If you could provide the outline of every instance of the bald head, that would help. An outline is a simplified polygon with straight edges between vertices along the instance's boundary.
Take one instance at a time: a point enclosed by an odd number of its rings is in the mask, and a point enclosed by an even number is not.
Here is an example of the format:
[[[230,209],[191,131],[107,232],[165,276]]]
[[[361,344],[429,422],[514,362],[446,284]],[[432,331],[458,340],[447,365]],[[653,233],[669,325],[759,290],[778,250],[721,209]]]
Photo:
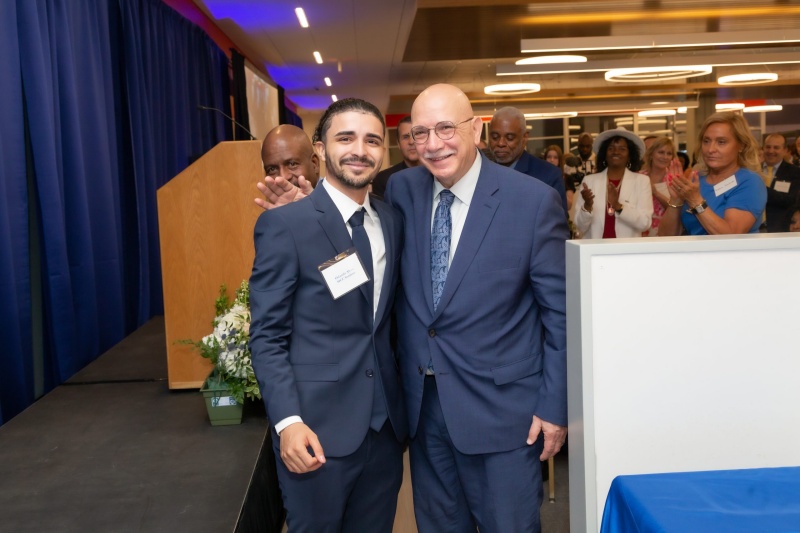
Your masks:
[[[578,150],[579,154],[584,161],[590,159],[593,149],[593,138],[591,134],[587,132],[580,133],[578,140]]]
[[[475,160],[482,127],[480,119],[475,117],[469,99],[460,89],[451,85],[443,84],[436,84],[424,90],[416,99],[412,107],[411,114],[413,126],[412,131],[417,141],[421,136],[426,137],[424,142],[417,143],[417,151],[422,162],[428,169],[445,187],[449,188],[465,175]]]
[[[302,129],[292,125],[280,125],[269,132],[262,143],[261,156],[266,175],[273,177],[281,176],[297,186],[298,177],[303,176],[315,186],[319,175],[319,158],[314,150],[308,137]]]
[[[519,109],[512,107],[503,107],[494,114],[489,126],[489,147],[497,163],[508,166],[516,162],[525,150],[528,138],[525,117]]]

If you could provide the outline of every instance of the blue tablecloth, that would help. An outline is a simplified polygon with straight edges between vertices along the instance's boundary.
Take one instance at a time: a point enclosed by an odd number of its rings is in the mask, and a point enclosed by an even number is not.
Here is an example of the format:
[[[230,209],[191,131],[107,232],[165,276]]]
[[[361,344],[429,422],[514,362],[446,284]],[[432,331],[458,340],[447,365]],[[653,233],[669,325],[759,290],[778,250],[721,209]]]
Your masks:
[[[800,467],[736,470],[618,476],[612,483],[606,502],[602,520],[601,533],[623,532],[652,533],[723,532],[800,532]]]

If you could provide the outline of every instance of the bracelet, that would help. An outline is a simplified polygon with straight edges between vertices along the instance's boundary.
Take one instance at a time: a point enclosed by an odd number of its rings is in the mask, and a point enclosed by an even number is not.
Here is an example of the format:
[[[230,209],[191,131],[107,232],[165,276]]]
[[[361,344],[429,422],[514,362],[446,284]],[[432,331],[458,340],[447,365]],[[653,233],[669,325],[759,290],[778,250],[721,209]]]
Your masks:
[[[683,203],[679,205],[675,205],[671,203],[668,200],[667,205],[670,207],[679,209],[684,205]]]

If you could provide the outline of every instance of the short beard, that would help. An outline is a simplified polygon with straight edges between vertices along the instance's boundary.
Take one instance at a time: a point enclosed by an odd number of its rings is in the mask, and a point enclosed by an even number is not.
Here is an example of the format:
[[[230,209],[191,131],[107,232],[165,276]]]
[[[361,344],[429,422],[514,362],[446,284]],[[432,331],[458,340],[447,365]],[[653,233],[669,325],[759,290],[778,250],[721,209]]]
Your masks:
[[[377,172],[375,172],[375,162],[367,157],[349,157],[339,161],[339,173],[327,163],[326,166],[328,173],[337,179],[345,187],[355,190],[361,190],[368,186],[373,180]],[[351,162],[357,162],[369,165],[373,170],[370,174],[358,181],[346,175],[343,169],[345,164]]]

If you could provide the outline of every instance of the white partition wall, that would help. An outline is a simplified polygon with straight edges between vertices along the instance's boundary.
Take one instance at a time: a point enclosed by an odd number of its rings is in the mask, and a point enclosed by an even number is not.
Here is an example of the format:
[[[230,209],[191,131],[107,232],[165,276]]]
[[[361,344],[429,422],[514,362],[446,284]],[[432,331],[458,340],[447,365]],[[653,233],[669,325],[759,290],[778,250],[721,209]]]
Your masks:
[[[572,532],[598,532],[606,496],[613,477],[624,474],[712,470],[800,465],[800,235],[761,235],[729,237],[696,237],[571,241],[567,243],[567,273],[570,519]]]

